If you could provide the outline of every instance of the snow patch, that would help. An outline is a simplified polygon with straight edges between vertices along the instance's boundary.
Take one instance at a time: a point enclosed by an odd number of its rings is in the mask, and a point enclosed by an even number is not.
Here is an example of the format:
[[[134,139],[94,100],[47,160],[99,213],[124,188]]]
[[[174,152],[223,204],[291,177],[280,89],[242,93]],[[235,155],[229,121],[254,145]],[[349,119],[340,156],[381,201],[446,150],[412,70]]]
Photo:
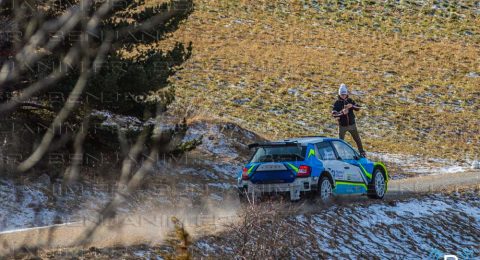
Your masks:
[[[225,135],[225,131],[218,125],[213,125],[201,122],[190,126],[189,127],[183,141],[190,141],[194,139],[198,139],[202,138],[202,144],[197,147],[197,149],[204,150],[211,154],[216,155],[220,157],[226,157],[230,159],[234,159],[239,156],[233,145],[234,140],[228,136]]]
[[[480,77],[480,73],[474,72],[468,72],[466,76],[470,78],[478,78]]]
[[[122,130],[137,131],[141,131],[144,127],[148,126],[155,125],[155,119],[152,118],[144,122],[136,117],[132,116],[128,116],[116,114],[106,110],[95,110],[90,114],[93,116],[97,116],[103,120],[100,126],[118,128]]]
[[[471,168],[474,169],[480,169],[480,161],[476,160],[472,162]]]
[[[373,157],[377,158],[385,163],[389,163],[394,164],[401,167],[402,171],[406,173],[425,174],[450,174],[462,172],[466,171],[467,165],[460,165],[456,162],[451,160],[440,158],[427,158],[419,156],[411,155],[398,154],[386,153],[380,153],[370,152],[369,154]]]
[[[2,181],[0,184],[0,196],[2,199],[2,206],[0,209],[0,231],[4,231],[24,227],[32,227],[53,224],[56,214],[54,210],[45,207],[49,200],[45,194],[33,186],[21,185],[16,185],[9,181]]]
[[[213,252],[216,250],[207,243],[202,241],[200,241],[196,243],[196,246],[200,249],[205,252]]]
[[[432,216],[442,211],[446,211],[452,208],[451,206],[441,201],[428,201],[410,200],[412,201],[398,203],[394,206],[380,205],[374,205],[367,208],[365,214],[366,218],[361,219],[360,225],[367,227],[372,225],[376,225],[381,223],[389,225],[394,224],[398,224],[405,220],[405,218],[416,218]]]

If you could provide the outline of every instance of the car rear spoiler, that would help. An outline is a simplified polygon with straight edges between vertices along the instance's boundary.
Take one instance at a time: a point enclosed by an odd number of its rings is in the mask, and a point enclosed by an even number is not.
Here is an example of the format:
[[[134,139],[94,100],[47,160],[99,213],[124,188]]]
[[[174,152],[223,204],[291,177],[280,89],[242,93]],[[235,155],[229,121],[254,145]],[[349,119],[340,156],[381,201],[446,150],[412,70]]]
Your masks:
[[[253,143],[248,145],[249,150],[250,149],[258,147],[276,147],[293,146],[297,146],[301,145],[297,142],[262,142],[260,143]]]

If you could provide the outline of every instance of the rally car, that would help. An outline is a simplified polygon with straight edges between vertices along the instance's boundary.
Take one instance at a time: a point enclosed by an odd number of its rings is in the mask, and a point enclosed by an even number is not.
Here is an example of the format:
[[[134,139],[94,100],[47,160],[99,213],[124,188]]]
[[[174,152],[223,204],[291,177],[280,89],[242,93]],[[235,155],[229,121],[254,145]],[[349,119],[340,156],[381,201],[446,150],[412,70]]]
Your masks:
[[[241,198],[250,196],[257,197],[267,193],[289,193],[291,201],[295,201],[308,194],[319,196],[323,200],[327,200],[333,194],[337,195],[348,194],[364,194],[371,198],[382,199],[387,191],[387,186],[389,178],[387,170],[384,164],[380,162],[373,162],[362,156],[346,142],[340,139],[321,136],[312,136],[279,141],[249,144],[249,149],[256,148],[255,152],[250,160],[238,175],[237,185]]]

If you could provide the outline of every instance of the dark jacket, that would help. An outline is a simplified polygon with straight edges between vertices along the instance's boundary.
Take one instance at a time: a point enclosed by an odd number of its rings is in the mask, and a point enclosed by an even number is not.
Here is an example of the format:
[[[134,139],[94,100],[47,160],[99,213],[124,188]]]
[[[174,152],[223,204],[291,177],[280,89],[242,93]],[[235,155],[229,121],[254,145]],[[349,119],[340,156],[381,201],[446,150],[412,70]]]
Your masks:
[[[340,120],[339,119],[339,124],[342,126],[347,126],[355,124],[355,115],[353,110],[359,111],[359,108],[351,108],[346,115],[343,115],[339,116]],[[344,100],[339,97],[338,98],[333,105],[333,111],[338,112],[339,112],[344,109],[344,107],[348,104],[350,104],[356,106],[356,102],[347,96],[348,97]]]

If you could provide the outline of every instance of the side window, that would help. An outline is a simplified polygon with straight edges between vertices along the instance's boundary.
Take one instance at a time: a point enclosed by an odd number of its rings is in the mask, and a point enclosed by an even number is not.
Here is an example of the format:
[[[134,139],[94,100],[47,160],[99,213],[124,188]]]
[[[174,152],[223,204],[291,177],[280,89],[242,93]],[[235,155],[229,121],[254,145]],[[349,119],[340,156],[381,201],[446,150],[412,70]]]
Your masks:
[[[353,149],[344,143],[339,141],[334,141],[332,142],[339,156],[342,160],[354,160],[356,155]]]
[[[336,156],[334,151],[330,143],[328,142],[322,142],[316,144],[318,152],[319,159],[326,160],[336,160]]]

